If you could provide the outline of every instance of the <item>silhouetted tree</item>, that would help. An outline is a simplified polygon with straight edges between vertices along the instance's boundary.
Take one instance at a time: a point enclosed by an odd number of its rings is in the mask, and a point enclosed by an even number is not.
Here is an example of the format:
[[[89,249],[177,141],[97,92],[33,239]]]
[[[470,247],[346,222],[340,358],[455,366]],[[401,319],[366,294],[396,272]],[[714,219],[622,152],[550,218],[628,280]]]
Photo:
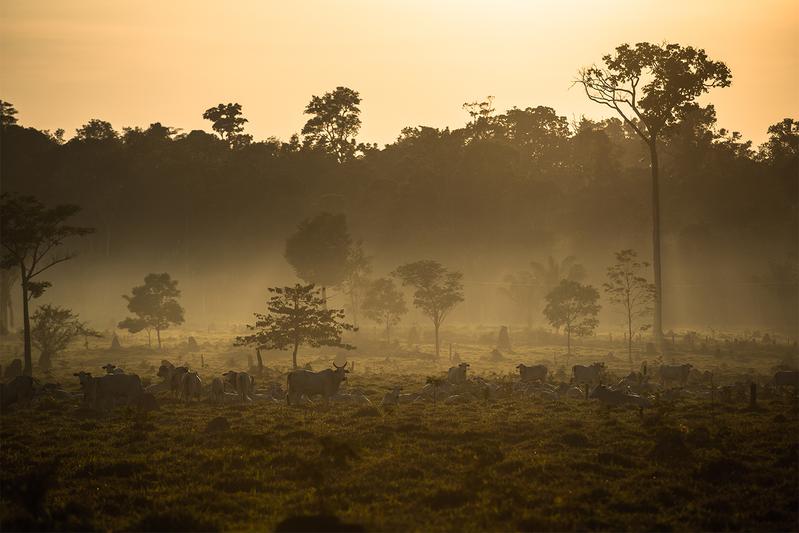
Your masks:
[[[17,115],[17,111],[11,103],[6,101],[0,100],[0,127],[3,127],[15,124],[19,121],[18,120],[15,115]]]
[[[338,162],[343,162],[352,158],[355,154],[357,145],[355,139],[361,126],[360,107],[361,99],[358,92],[345,87],[337,87],[334,91],[326,93],[322,96],[314,96],[306,107],[304,113],[312,116],[303,127],[302,132],[308,144],[322,149],[335,156]]]
[[[552,326],[558,328],[563,327],[567,337],[567,354],[571,355],[571,334],[578,336],[590,335],[598,325],[597,315],[602,307],[598,304],[599,295],[597,290],[593,287],[581,284],[575,281],[567,280],[562,280],[546,297],[547,304],[544,310],[544,315]]]
[[[81,336],[86,337],[100,337],[100,333],[91,328],[69,309],[47,304],[38,308],[31,317],[32,325],[31,334],[32,342],[40,351],[39,368],[46,370],[51,368],[53,358],[69,346],[74,339]]]
[[[370,284],[368,277],[372,270],[371,265],[371,258],[365,255],[361,240],[350,247],[347,260],[346,277],[343,283],[343,291],[350,297],[350,306],[352,314],[352,322],[357,328],[359,312],[364,295]]]
[[[225,140],[231,148],[239,148],[250,143],[252,139],[251,135],[243,133],[244,124],[249,121],[242,116],[242,107],[239,103],[218,104],[220,105],[207,109],[203,114],[203,118],[212,122],[212,129],[219,135],[221,139]]]
[[[342,214],[323,213],[301,222],[294,233],[286,240],[285,257],[294,269],[298,277],[307,283],[311,283],[321,285],[322,297],[327,300],[326,288],[337,286],[347,279],[350,256],[351,239],[347,228],[346,217]]]
[[[627,249],[615,253],[616,263],[607,269],[608,281],[603,286],[610,302],[622,308],[627,326],[628,353],[629,361],[632,366],[632,342],[634,326],[637,331],[645,331],[651,327],[650,322],[655,289],[653,284],[648,281],[644,275],[650,263],[638,261],[636,251]]]
[[[632,47],[627,44],[616,47],[615,54],[603,56],[604,68],[594,66],[580,71],[578,82],[582,84],[589,99],[615,110],[646,144],[649,150],[652,184],[653,255],[655,283],[654,332],[656,341],[662,350],[663,340],[662,317],[662,295],[660,209],[658,140],[680,121],[686,110],[691,108],[695,99],[713,87],[728,87],[731,82],[731,72],[723,62],[709,60],[704,50],[672,44],[656,45],[648,43],[639,43]]]
[[[136,317],[128,317],[119,323],[118,327],[134,333],[144,330],[148,332],[148,347],[150,344],[150,330],[156,331],[159,350],[162,346],[160,332],[166,329],[171,325],[181,325],[184,321],[184,310],[176,300],[182,292],[177,288],[178,280],[172,280],[168,273],[152,273],[145,276],[143,285],[134,287],[131,295],[122,295],[128,303],[127,308]]]
[[[393,274],[401,280],[404,286],[414,287],[414,305],[418,308],[433,321],[435,336],[435,353],[437,359],[440,354],[440,340],[439,333],[440,327],[447,315],[456,305],[464,300],[462,280],[462,273],[449,271],[436,261],[428,260],[424,260],[399,266]]]
[[[386,343],[390,345],[390,330],[392,326],[399,323],[402,316],[408,311],[401,291],[397,288],[392,279],[386,278],[379,278],[371,283],[366,293],[363,305],[364,312],[368,318],[380,324],[385,326]]]
[[[267,303],[267,314],[254,313],[256,324],[247,326],[254,334],[236,337],[236,345],[254,345],[259,349],[293,350],[292,355],[293,368],[297,368],[297,355],[299,347],[303,345],[314,347],[326,346],[353,349],[355,347],[341,341],[343,332],[356,330],[355,326],[344,322],[344,311],[340,309],[327,309],[325,299],[313,284],[303,285],[297,284],[293,287],[276,287],[267,289],[272,295]]]
[[[4,250],[0,258],[0,268],[19,268],[22,293],[24,353],[24,375],[32,376],[31,333],[29,303],[31,299],[40,297],[51,284],[46,281],[37,281],[36,278],[52,267],[74,257],[72,253],[55,254],[59,247],[69,237],[86,235],[92,232],[91,228],[67,225],[66,221],[79,212],[80,208],[74,205],[59,205],[52,208],[47,208],[32,196],[20,196],[3,193],[0,197],[0,242]]]
[[[116,140],[120,137],[109,122],[97,119],[92,119],[87,123],[76,130],[76,139],[82,141],[111,141]]]

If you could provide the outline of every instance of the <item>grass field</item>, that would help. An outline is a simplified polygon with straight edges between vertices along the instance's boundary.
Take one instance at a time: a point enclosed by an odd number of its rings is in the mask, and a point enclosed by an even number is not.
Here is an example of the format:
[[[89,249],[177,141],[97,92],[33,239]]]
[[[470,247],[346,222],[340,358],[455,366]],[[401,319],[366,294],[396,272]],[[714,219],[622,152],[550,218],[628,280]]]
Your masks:
[[[636,409],[607,409],[592,401],[572,399],[556,401],[511,394],[455,405],[427,402],[401,405],[394,411],[383,411],[377,404],[392,385],[402,385],[406,393],[421,389],[427,376],[443,372],[448,365],[409,357],[372,356],[362,351],[344,389],[361,389],[375,406],[338,404],[295,407],[272,401],[211,405],[207,401],[186,405],[162,395],[159,409],[144,414],[126,407],[99,413],[82,406],[80,400],[43,398],[5,411],[0,419],[0,513],[3,531],[38,529],[73,530],[272,530],[289,517],[326,515],[370,531],[639,530],[799,530],[799,405],[792,394],[771,394],[751,408],[746,401],[719,403],[700,398],[659,399],[641,417]],[[80,369],[95,370],[110,360],[152,382],[159,359],[183,360],[198,368],[205,379],[234,366],[246,368],[246,354],[220,339],[199,339],[206,367],[199,369],[199,354],[190,355],[178,346],[163,351],[130,348],[116,355],[98,348],[64,353],[50,379],[77,393],[78,385],[71,373]],[[699,354],[675,355],[732,382],[744,375],[762,381],[785,354],[755,354],[743,349],[727,358]],[[472,371],[494,381],[509,380],[517,362],[551,361],[559,346],[520,347],[503,362],[481,360],[491,347],[461,344],[458,348],[461,358],[472,363]],[[608,349],[584,345],[568,364],[605,359]],[[281,380],[288,357],[270,358],[270,377],[259,381]],[[619,355],[610,358],[611,373],[624,374],[629,364]],[[206,432],[209,420],[225,417],[228,430]],[[331,357],[307,354],[317,370]],[[335,529],[334,522],[316,522],[319,529]]]

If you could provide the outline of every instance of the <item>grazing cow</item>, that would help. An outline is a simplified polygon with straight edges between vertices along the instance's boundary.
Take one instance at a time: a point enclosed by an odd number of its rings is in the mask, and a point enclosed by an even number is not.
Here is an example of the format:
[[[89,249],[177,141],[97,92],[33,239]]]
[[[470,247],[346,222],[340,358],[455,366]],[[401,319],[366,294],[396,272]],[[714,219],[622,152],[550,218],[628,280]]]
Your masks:
[[[661,365],[658,370],[658,375],[662,384],[675,381],[679,383],[682,387],[686,385],[692,366],[691,364],[683,364],[681,365]]]
[[[774,374],[774,385],[778,388],[785,386],[791,386],[799,388],[799,371],[791,370],[793,371],[779,371]]]
[[[460,363],[458,366],[449,368],[448,372],[447,381],[452,384],[460,384],[465,383],[467,379],[466,375],[467,369],[471,366],[467,363]]]
[[[516,368],[519,370],[520,376],[522,381],[533,381],[538,380],[542,382],[546,380],[548,370],[545,365],[538,365],[528,366],[520,363]]]
[[[600,384],[602,371],[604,370],[605,366],[603,362],[596,362],[589,366],[579,365],[574,365],[572,369],[572,383],[588,383],[592,384],[595,383]]]
[[[210,400],[214,403],[221,403],[224,398],[224,383],[222,377],[214,377],[211,383]]]
[[[80,372],[73,375],[78,377],[84,392],[84,400],[92,403],[95,408],[109,401],[113,404],[119,399],[125,399],[127,403],[135,402],[139,400],[143,392],[141,381],[138,375],[132,374],[111,374],[98,377],[93,377],[90,373]]]
[[[175,367],[172,363],[167,360],[162,360],[161,365],[159,368],[157,375],[162,378],[169,386],[170,391],[174,397],[179,395],[182,381],[182,375],[188,372],[188,366]]]
[[[391,391],[386,393],[383,398],[381,402],[381,407],[392,407],[398,405],[399,401],[400,393],[403,387],[395,386]]]
[[[113,364],[109,363],[102,367],[106,372],[108,374],[124,374],[124,370],[121,368],[117,367]]]
[[[226,383],[228,383],[240,397],[242,401],[247,401],[252,399],[252,397],[255,385],[255,380],[249,373],[245,372],[229,371],[223,374]]]
[[[328,369],[318,372],[314,372],[302,369],[295,370],[289,373],[287,379],[287,385],[288,389],[287,398],[287,404],[298,403],[303,395],[309,398],[315,395],[321,395],[327,403],[331,396],[335,395],[338,391],[342,382],[346,380],[346,374],[350,371],[346,369],[347,363],[342,366],[339,366],[333,363],[335,370]]]
[[[35,390],[34,387],[34,380],[31,376],[18,375],[6,383],[0,384],[0,407],[5,408],[17,402],[28,402],[33,398]]]
[[[202,381],[197,372],[191,371],[182,374],[181,379],[180,395],[181,399],[189,403],[193,398],[199,401],[201,397],[202,387]]]
[[[623,392],[611,389],[602,385],[598,385],[590,394],[590,398],[597,399],[603,404],[609,407],[623,405],[633,405],[641,409],[651,406],[651,402],[646,398],[642,396]]]

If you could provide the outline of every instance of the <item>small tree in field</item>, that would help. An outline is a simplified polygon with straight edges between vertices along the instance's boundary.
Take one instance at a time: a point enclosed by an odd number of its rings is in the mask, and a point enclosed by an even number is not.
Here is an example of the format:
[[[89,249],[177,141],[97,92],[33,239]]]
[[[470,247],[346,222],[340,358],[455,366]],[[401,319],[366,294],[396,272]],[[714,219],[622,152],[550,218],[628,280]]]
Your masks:
[[[385,326],[386,342],[390,344],[390,328],[400,322],[402,316],[408,311],[402,293],[396,286],[393,280],[386,278],[381,278],[374,281],[369,287],[366,293],[363,305],[363,309],[367,317],[376,322]]]
[[[151,345],[150,336],[150,331],[154,329],[157,335],[158,346],[161,350],[161,339],[160,332],[166,329],[171,325],[181,325],[184,321],[184,310],[180,305],[177,300],[181,293],[177,287],[178,281],[172,279],[168,273],[155,274],[151,273],[144,278],[144,285],[133,287],[131,295],[122,295],[128,303],[127,308],[136,317],[128,317],[118,324],[119,328],[135,333],[145,330],[148,335],[148,346]]]
[[[79,212],[80,208],[74,205],[59,205],[52,208],[47,208],[32,196],[15,196],[4,192],[0,197],[0,242],[3,248],[0,257],[0,268],[19,268],[22,294],[24,359],[24,375],[32,376],[31,325],[29,311],[29,304],[31,299],[40,297],[51,284],[37,279],[41,274],[56,265],[75,257],[70,253],[56,254],[55,252],[66,239],[72,236],[81,236],[91,233],[93,229],[68,225],[66,221]]]
[[[597,315],[601,307],[598,303],[599,296],[598,292],[594,287],[583,285],[578,282],[569,280],[562,280],[546,297],[547,304],[544,310],[544,314],[552,326],[558,328],[563,327],[567,336],[567,354],[571,355],[571,335],[582,336],[590,334],[598,325]]]
[[[435,354],[438,359],[440,351],[440,344],[439,331],[444,319],[455,306],[464,300],[462,278],[462,273],[449,271],[436,261],[427,260],[401,265],[393,274],[401,279],[404,286],[410,286],[415,288],[414,297],[414,305],[430,318],[433,322],[435,333]]]
[[[256,324],[247,326],[254,334],[236,337],[235,345],[254,345],[259,349],[293,350],[292,360],[293,368],[297,368],[297,355],[299,347],[304,344],[313,347],[328,346],[354,350],[354,346],[342,342],[342,332],[357,329],[352,325],[344,322],[344,311],[340,309],[327,309],[321,291],[312,284],[305,285],[297,284],[293,287],[282,287],[268,288],[272,295],[267,303],[268,314],[255,313]]]
[[[92,329],[84,322],[80,321],[77,314],[73,314],[71,310],[47,304],[40,307],[31,316],[32,326],[31,335],[33,344],[40,350],[39,367],[45,370],[51,368],[53,357],[64,350],[76,338],[81,336],[85,338],[101,336],[98,332]]]
[[[652,304],[654,300],[655,286],[642,275],[650,265],[646,262],[638,262],[636,251],[628,249],[616,253],[616,264],[608,268],[607,272],[608,282],[604,283],[603,287],[611,303],[621,307],[624,312],[628,331],[628,357],[632,365],[632,337],[634,328],[638,331],[645,331],[651,327],[650,321],[653,310]]]

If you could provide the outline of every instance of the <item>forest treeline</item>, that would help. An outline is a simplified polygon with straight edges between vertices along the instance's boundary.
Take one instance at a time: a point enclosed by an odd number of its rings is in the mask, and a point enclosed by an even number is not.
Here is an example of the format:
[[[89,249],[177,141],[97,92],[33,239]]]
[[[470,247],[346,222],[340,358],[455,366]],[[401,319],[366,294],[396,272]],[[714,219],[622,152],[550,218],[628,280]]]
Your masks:
[[[403,128],[396,141],[382,147],[359,142],[359,93],[341,87],[321,97],[313,97],[305,111],[310,117],[303,131],[287,140],[255,140],[246,133],[246,111],[237,104],[221,104],[204,112],[214,133],[162,125],[118,130],[102,120],[90,120],[67,141],[63,131],[43,131],[24,126],[24,113],[4,104],[0,168],[3,190],[34,195],[45,204],[76,203],[83,208],[79,221],[98,231],[78,244],[98,262],[136,257],[178,258],[183,262],[214,264],[221,261],[242,261],[278,249],[299,221],[324,211],[345,213],[353,235],[385,265],[430,257],[445,260],[465,273],[465,280],[495,281],[553,253],[576,254],[599,279],[618,249],[636,248],[646,255],[651,235],[650,189],[648,152],[629,126],[614,118],[599,121],[584,117],[573,121],[544,105],[495,111],[491,100],[464,104],[465,125],[455,129],[420,126]],[[787,118],[768,128],[769,141],[758,147],[719,126],[713,106],[690,106],[666,135],[661,148],[663,235],[666,286],[732,279],[744,285],[752,283],[771,303],[765,320],[784,322],[796,299],[784,290],[796,281],[799,122]],[[715,306],[728,305],[730,287],[714,286]]]

